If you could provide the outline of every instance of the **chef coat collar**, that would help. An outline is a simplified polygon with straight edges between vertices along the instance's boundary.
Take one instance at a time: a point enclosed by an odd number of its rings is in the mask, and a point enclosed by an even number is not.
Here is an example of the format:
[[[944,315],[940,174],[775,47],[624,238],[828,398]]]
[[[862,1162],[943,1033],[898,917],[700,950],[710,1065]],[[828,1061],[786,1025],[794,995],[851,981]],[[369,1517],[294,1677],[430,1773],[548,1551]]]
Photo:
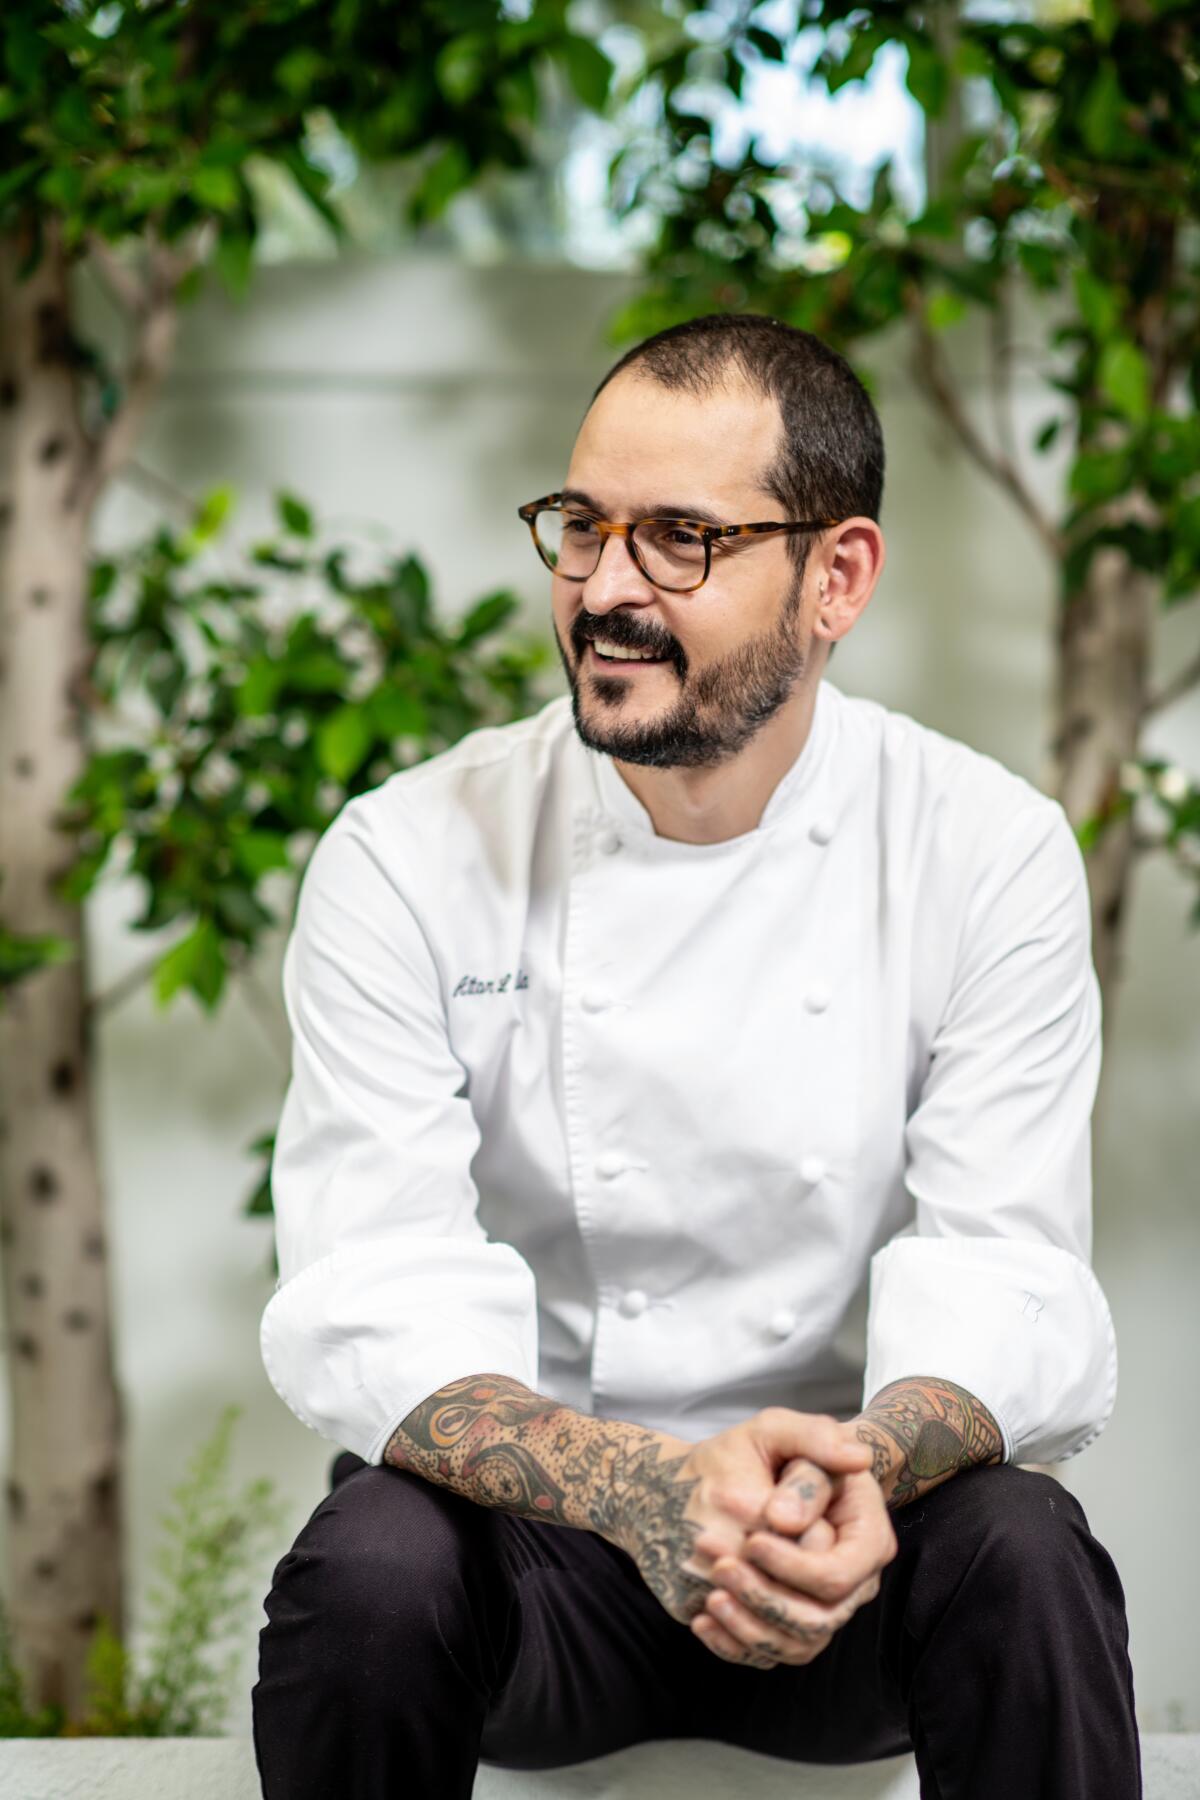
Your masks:
[[[827,773],[833,762],[832,749],[836,733],[839,692],[827,678],[819,680],[809,733],[795,761],[785,772],[770,795],[758,825],[752,831],[712,844],[680,846],[694,851],[717,850],[732,844],[748,842],[760,833],[770,831],[798,810],[811,811],[826,783]],[[577,747],[586,750],[599,808],[620,822],[624,828],[658,839],[650,814],[623,779],[610,756],[583,745],[571,723]],[[679,841],[663,839],[674,845]]]

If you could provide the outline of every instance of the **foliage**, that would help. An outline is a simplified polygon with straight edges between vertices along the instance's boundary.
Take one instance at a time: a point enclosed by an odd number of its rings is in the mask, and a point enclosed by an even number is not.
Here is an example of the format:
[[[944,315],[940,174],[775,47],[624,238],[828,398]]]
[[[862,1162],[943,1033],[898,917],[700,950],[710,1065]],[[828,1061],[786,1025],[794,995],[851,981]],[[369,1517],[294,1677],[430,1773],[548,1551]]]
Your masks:
[[[1080,438],[1069,481],[1072,504],[1064,521],[1065,581],[1074,588],[1101,543],[1120,543],[1138,566],[1161,572],[1167,603],[1195,597],[1200,581],[1200,183],[1200,21],[1187,0],[1153,0],[1154,25],[1103,0],[1094,15],[1032,21],[961,18],[946,4],[860,6],[822,0],[819,21],[830,34],[812,75],[831,92],[866,76],[885,45],[900,44],[908,56],[908,85],[931,118],[942,115],[951,85],[967,86],[986,122],[964,134],[943,188],[911,219],[896,196],[889,159],[863,207],[848,201],[830,170],[764,163],[752,143],[733,166],[713,158],[710,116],[695,95],[695,47],[683,39],[652,71],[664,89],[659,137],[628,147],[614,173],[625,212],[651,193],[663,226],[650,260],[653,282],[612,323],[615,342],[702,310],[750,305],[846,345],[913,315],[934,331],[946,331],[973,305],[996,307],[1012,274],[1069,300],[1068,317],[1051,334],[1064,368],[1048,385],[1065,398],[1038,436],[1041,449],[1073,422]],[[704,44],[708,86],[738,92],[746,62],[789,57],[791,43],[730,19],[723,40]],[[1151,519],[1107,526],[1104,506],[1136,483],[1151,503]],[[808,255],[798,269],[779,254],[790,244]],[[803,220],[788,215],[801,194]],[[1185,391],[1167,392],[1177,372]],[[1152,315],[1154,350],[1145,342]]]
[[[221,1652],[243,1628],[259,1559],[279,1521],[272,1483],[264,1478],[250,1481],[236,1494],[229,1489],[229,1461],[232,1430],[240,1408],[226,1407],[212,1435],[198,1448],[161,1521],[163,1540],[153,1560],[160,1581],[148,1594],[145,1653],[136,1662],[103,1620],[93,1636],[88,1655],[88,1703],[82,1720],[68,1726],[59,1707],[27,1712],[0,1612],[0,1736],[172,1736],[215,1735],[221,1729],[237,1661],[237,1647]]]
[[[406,217],[412,225],[436,218],[453,197],[489,169],[517,169],[527,165],[545,77],[555,67],[583,106],[600,107],[607,94],[612,65],[595,44],[567,23],[568,0],[533,0],[526,17],[516,17],[495,0],[354,0],[266,0],[254,6],[132,5],[123,0],[20,0],[0,20],[0,232],[28,229],[36,243],[48,214],[61,219],[68,249],[90,238],[184,240],[204,226],[216,235],[215,266],[232,292],[245,290],[262,212],[255,171],[266,162],[284,171],[340,243],[345,235],[321,153],[319,124],[329,119],[364,161],[407,163]]]
[[[531,676],[549,660],[542,641],[518,636],[496,649],[490,641],[520,605],[507,589],[486,594],[455,624],[443,624],[435,613],[428,574],[416,556],[387,553],[367,567],[348,545],[321,546],[310,509],[292,495],[277,496],[280,530],[234,567],[217,569],[208,555],[227,518],[232,496],[223,490],[205,499],[185,533],[161,528],[117,558],[98,561],[92,570],[93,715],[107,739],[67,796],[62,822],[76,834],[80,856],[59,887],[64,897],[81,901],[106,869],[141,878],[147,898],[131,928],[148,933],[180,923],[187,929],[155,965],[155,991],[160,1005],[187,989],[211,1012],[221,997],[228,970],[245,964],[266,931],[282,922],[266,896],[279,877],[294,888],[313,843],[346,800],[377,784],[392,771],[447,748],[472,728],[517,717],[533,706]],[[127,720],[135,704],[145,722]]]
[[[8,930],[0,917],[0,1007],[4,1002],[5,989],[16,984],[37,969],[51,964],[70,960],[74,953],[74,946],[67,940],[52,935],[24,936]],[[5,877],[0,869],[0,888]]]
[[[1164,608],[1196,601],[1200,584],[1200,14],[1190,0],[1094,0],[1039,6],[1035,17],[962,9],[952,0],[804,0],[784,27],[780,8],[748,9],[731,0],[685,5],[672,40],[661,39],[625,77],[616,102],[653,123],[628,135],[609,168],[615,212],[651,216],[656,235],[644,263],[647,280],[609,322],[614,346],[707,311],[755,309],[811,331],[846,350],[899,324],[911,331],[917,380],[946,413],[962,415],[943,340],[972,311],[988,318],[998,445],[987,446],[965,418],[960,439],[1027,513],[1059,571],[1063,610],[1086,585],[1093,557],[1109,548],[1152,577]],[[866,78],[884,49],[899,47],[907,62],[907,85],[930,127],[948,121],[952,95],[963,115],[942,179],[913,217],[897,192],[892,158],[879,169],[868,197],[850,197],[836,167],[814,151],[784,163],[761,155],[753,128],[733,159],[715,156],[714,122],[759,64],[802,63],[798,32],[819,26],[824,39],[810,78],[830,93]],[[1045,333],[1047,409],[1030,448],[1045,454],[1058,442],[1071,453],[1061,517],[1044,515],[1041,496],[1058,481],[1026,490],[1004,392],[1014,349],[1012,306],[1017,293],[1034,298]],[[1200,787],[1176,770],[1164,843],[1194,879],[1200,847]],[[1081,829],[1088,846],[1129,807],[1115,794]],[[1127,779],[1153,791],[1155,764],[1146,758]]]
[[[219,548],[235,497],[224,488],[206,496],[185,531],[158,528],[148,539],[92,565],[90,609],[92,723],[99,743],[59,814],[78,850],[58,892],[80,902],[106,873],[135,877],[144,885],[145,905],[130,927],[142,933],[182,927],[173,944],[152,959],[153,990],[160,1008],[187,990],[211,1013],[220,1002],[230,970],[245,970],[266,932],[287,922],[272,902],[281,890],[289,912],[312,845],[347,800],[455,742],[473,728],[526,715],[540,698],[533,679],[551,660],[546,641],[525,633],[501,633],[520,603],[510,590],[488,592],[452,624],[438,619],[427,571],[416,556],[340,543],[323,545],[311,508],[293,494],[276,496],[279,530],[220,567]],[[57,940],[20,940],[0,929],[0,975],[14,981],[61,953]],[[246,1211],[270,1212],[269,1134],[251,1147],[266,1163]]]

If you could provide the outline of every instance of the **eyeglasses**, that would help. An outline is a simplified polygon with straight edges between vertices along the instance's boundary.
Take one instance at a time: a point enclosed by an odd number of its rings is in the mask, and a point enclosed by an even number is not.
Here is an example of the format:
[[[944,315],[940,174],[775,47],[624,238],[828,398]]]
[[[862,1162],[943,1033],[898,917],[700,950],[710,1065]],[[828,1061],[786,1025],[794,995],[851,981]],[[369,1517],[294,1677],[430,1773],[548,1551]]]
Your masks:
[[[833,518],[804,521],[772,521],[744,524],[714,525],[686,518],[650,518],[624,523],[611,522],[564,507],[557,492],[518,507],[517,512],[530,528],[535,547],[544,564],[565,580],[585,582],[596,569],[606,536],[623,536],[634,563],[654,586],[673,592],[693,592],[710,577],[713,543],[780,532],[819,531],[843,521]]]

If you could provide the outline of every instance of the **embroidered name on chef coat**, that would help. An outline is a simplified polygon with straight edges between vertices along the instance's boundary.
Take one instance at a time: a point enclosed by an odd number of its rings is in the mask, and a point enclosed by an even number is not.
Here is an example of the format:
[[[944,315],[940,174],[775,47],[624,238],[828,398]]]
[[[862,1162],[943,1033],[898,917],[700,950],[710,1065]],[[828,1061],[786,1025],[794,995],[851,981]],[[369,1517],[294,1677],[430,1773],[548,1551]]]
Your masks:
[[[469,975],[462,976],[452,993],[451,998],[491,994],[499,994],[508,991],[511,983],[514,991],[529,987],[529,977],[522,969],[518,969],[513,980],[513,971],[508,971],[502,977],[486,980]]]

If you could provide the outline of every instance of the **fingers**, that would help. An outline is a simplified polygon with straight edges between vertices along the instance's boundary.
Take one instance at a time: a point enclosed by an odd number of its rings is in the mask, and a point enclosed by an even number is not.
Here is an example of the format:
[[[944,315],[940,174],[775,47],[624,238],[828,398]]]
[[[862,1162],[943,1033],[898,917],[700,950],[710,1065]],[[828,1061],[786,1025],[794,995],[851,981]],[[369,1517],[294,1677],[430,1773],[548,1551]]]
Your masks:
[[[867,1487],[857,1489],[858,1477],[848,1477],[841,1500],[827,1517],[837,1536],[833,1544],[823,1550],[794,1543],[775,1532],[753,1532],[747,1537],[741,1553],[745,1561],[783,1585],[829,1606],[845,1600],[890,1561],[897,1552],[896,1538],[874,1476],[861,1477]]]
[[[799,1547],[815,1551],[826,1551],[836,1542],[836,1532],[826,1517],[822,1516],[814,1520],[802,1533],[797,1542]]]
[[[832,1624],[792,1631],[763,1616],[739,1597],[718,1587],[709,1595],[705,1612],[718,1621],[720,1629],[737,1644],[739,1652],[746,1657],[769,1658],[772,1663],[803,1664],[813,1660],[828,1644],[835,1628]]]
[[[824,1514],[845,1476],[839,1473],[833,1476],[808,1457],[798,1457],[793,1459],[780,1471],[775,1488],[764,1507],[764,1522],[773,1530],[798,1533],[814,1519]]]
[[[726,1661],[764,1669],[776,1667],[777,1658],[755,1650],[720,1623],[711,1613],[703,1611],[690,1622],[692,1631],[708,1649]]]
[[[758,1620],[811,1648],[823,1646],[829,1635],[847,1622],[862,1601],[871,1596],[868,1580],[853,1594],[827,1604],[782,1583],[740,1558],[727,1558],[718,1560],[714,1572],[714,1587],[706,1599],[706,1606],[723,1620],[725,1615],[718,1601],[727,1593]]]
[[[733,1554],[743,1554],[747,1540],[745,1536],[735,1550],[725,1543],[714,1533],[703,1532],[695,1539],[691,1555],[682,1566],[686,1574],[700,1576],[703,1580],[710,1581],[715,1564],[719,1558]],[[836,1542],[836,1530],[826,1517],[822,1516],[813,1520],[795,1541],[800,1547],[815,1551],[826,1551]],[[772,1536],[773,1531],[762,1535]]]
[[[769,1407],[760,1411],[753,1420],[754,1433],[768,1449],[785,1458],[802,1457],[810,1459],[821,1468],[830,1471],[857,1471],[870,1467],[874,1453],[847,1426],[830,1415],[805,1413],[782,1407]]]

